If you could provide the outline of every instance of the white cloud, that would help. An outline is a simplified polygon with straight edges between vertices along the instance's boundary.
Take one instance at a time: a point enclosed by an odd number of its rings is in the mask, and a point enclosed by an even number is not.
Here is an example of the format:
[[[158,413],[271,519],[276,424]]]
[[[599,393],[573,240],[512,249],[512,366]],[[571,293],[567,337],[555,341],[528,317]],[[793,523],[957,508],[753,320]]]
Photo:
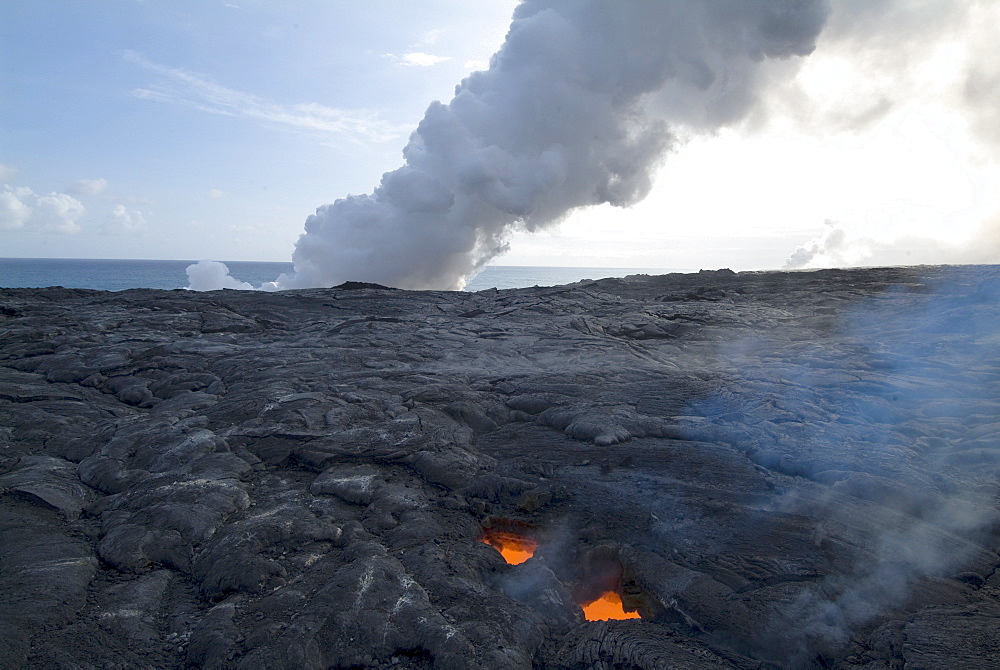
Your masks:
[[[84,204],[67,194],[54,192],[46,195],[38,195],[28,187],[18,187],[4,186],[0,192],[0,230],[18,230],[65,234],[75,234],[81,230],[76,222],[85,212]]]
[[[139,210],[133,210],[129,211],[123,204],[118,204],[106,217],[101,229],[102,234],[115,236],[135,234],[142,231],[146,225],[146,221],[144,216]]]
[[[402,55],[390,54],[384,54],[385,57],[400,65],[407,66],[429,67],[445,61],[450,60],[450,57],[442,56],[438,56],[421,52],[411,52]]]
[[[9,181],[15,178],[19,174],[19,170],[15,166],[0,164],[0,181]]]
[[[377,113],[360,110],[345,110],[314,103],[283,104],[217,84],[200,75],[181,69],[155,64],[135,52],[127,51],[123,54],[126,60],[158,75],[161,81],[144,88],[133,89],[132,95],[143,100],[175,104],[214,114],[258,121],[266,125],[292,131],[304,131],[351,140],[380,142],[394,139],[409,131],[384,121]]]
[[[225,193],[218,189],[212,189],[209,190],[206,194],[208,198],[213,199],[219,199],[224,197]]]
[[[79,195],[95,196],[103,192],[107,187],[108,183],[106,179],[102,178],[96,179],[82,179],[75,182],[68,188],[68,192]]]
[[[37,199],[33,213],[29,223],[33,222],[38,229],[47,232],[74,234],[79,232],[80,228],[76,222],[86,212],[83,204],[68,194],[56,193],[50,193]]]
[[[34,196],[33,192],[25,187],[16,187],[4,186],[0,193],[0,229],[7,230],[16,230],[24,227],[31,215],[31,207],[28,203]]]

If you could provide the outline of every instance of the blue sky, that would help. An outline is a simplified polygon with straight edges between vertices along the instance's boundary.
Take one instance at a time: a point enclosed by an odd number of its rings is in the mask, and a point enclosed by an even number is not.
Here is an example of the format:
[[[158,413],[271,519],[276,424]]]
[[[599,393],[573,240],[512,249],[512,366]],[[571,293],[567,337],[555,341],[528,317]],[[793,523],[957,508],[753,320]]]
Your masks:
[[[401,165],[401,150],[432,100],[449,101],[458,82],[485,64],[502,43],[516,2],[423,1],[171,2],[111,0],[93,3],[36,0],[0,3],[0,185],[0,256],[252,260],[288,260],[308,214],[342,196],[371,192],[383,173]],[[516,230],[499,264],[687,268],[731,266],[738,269],[779,267],[798,252],[802,266],[887,262],[1000,262],[996,113],[1000,74],[991,50],[1000,15],[996,1],[923,3],[837,1],[815,51],[765,87],[758,114],[709,133],[681,129],[684,142],[668,156],[648,199],[627,211],[604,206],[577,211],[559,226],[534,234]]]
[[[384,171],[398,164],[402,145],[432,99],[450,97],[456,83],[500,46],[514,3],[493,2],[474,9],[466,2],[117,2],[79,3],[44,1],[0,4],[0,163],[7,167],[1,181],[40,194],[63,193],[81,202],[87,212],[77,220],[78,233],[38,232],[25,228],[0,232],[0,256],[202,258],[287,260],[305,217],[319,205],[347,193],[369,191]],[[108,224],[118,205],[144,224],[126,232]],[[427,54],[410,58],[429,65],[407,65],[406,54]]]

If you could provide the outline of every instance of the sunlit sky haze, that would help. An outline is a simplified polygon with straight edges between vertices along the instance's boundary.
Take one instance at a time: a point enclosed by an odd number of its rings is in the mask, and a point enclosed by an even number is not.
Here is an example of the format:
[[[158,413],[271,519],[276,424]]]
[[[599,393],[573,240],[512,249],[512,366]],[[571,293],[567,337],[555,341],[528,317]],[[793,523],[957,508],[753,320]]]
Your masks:
[[[516,2],[433,0],[417,3],[393,1],[75,2],[39,0],[0,3],[0,257],[138,258],[288,261],[308,214],[344,195],[371,192],[384,172],[400,166],[402,148],[432,100],[449,101],[458,82],[485,67],[504,39]],[[747,119],[706,136],[680,126],[649,197],[629,210],[603,206],[573,211],[558,227],[536,233],[516,232],[499,264],[697,269],[715,267],[742,269],[895,263],[1000,262],[1000,92],[1000,62],[995,57],[995,36],[1000,33],[1000,2],[832,0],[830,18],[809,58],[766,64],[774,78]]]

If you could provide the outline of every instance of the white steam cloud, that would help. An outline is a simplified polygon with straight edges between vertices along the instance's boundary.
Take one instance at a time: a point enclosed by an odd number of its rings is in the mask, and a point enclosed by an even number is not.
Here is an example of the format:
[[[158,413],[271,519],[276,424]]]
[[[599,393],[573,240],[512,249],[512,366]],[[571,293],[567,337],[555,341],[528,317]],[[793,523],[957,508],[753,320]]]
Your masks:
[[[230,276],[228,266],[221,262],[208,260],[203,260],[187,267],[186,272],[189,282],[188,290],[203,291],[221,289],[231,289],[250,290],[254,288],[251,284],[237,280]]]
[[[825,221],[826,229],[819,235],[800,246],[786,260],[783,269],[811,269],[835,267],[876,267],[909,265],[964,264],[992,264],[1000,260],[1000,215],[983,223],[968,240],[951,243],[944,243],[938,239],[913,235],[886,240],[854,235],[847,228],[833,221]]]
[[[772,116],[792,121],[798,130],[827,137],[842,132],[861,134],[881,126],[883,137],[890,133],[903,137],[914,150],[910,162],[914,168],[873,180],[873,194],[867,204],[856,211],[841,212],[820,234],[798,247],[787,260],[784,268],[986,263],[1000,263],[1000,201],[994,196],[990,177],[978,177],[978,171],[1000,167],[1000,67],[993,55],[1000,22],[1000,5],[994,0],[969,0],[946,2],[914,2],[907,0],[837,0],[816,47],[820,58],[810,59],[793,82],[769,99]],[[876,160],[878,133],[866,135],[874,148],[868,156]]]
[[[467,277],[507,249],[507,237],[517,226],[532,231],[554,225],[574,209],[606,203],[624,208],[641,200],[650,190],[653,173],[682,132],[711,131],[744,118],[753,107],[767,78],[760,65],[767,60],[809,55],[828,13],[825,0],[721,0],[709,3],[669,0],[646,2],[526,0],[517,7],[507,38],[487,70],[473,73],[459,84],[451,103],[432,102],[404,150],[405,165],[386,174],[371,194],[349,196],[319,208],[306,222],[293,256],[295,273],[281,276],[265,288],[278,289],[330,286],[349,280],[375,282],[405,288],[458,289]]]

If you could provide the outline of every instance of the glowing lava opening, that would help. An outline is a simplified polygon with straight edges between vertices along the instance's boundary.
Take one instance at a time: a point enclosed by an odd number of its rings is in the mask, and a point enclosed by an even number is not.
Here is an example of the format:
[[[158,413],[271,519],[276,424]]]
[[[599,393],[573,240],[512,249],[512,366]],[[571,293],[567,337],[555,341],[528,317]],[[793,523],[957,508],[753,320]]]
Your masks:
[[[516,565],[523,563],[533,556],[539,543],[525,536],[514,533],[488,529],[484,529],[484,535],[480,540],[498,550],[508,564]]]
[[[583,604],[581,606],[587,621],[596,621],[630,619],[641,618],[638,612],[626,612],[623,606],[623,602],[619,594],[613,591],[606,591],[597,599],[589,603]]]

